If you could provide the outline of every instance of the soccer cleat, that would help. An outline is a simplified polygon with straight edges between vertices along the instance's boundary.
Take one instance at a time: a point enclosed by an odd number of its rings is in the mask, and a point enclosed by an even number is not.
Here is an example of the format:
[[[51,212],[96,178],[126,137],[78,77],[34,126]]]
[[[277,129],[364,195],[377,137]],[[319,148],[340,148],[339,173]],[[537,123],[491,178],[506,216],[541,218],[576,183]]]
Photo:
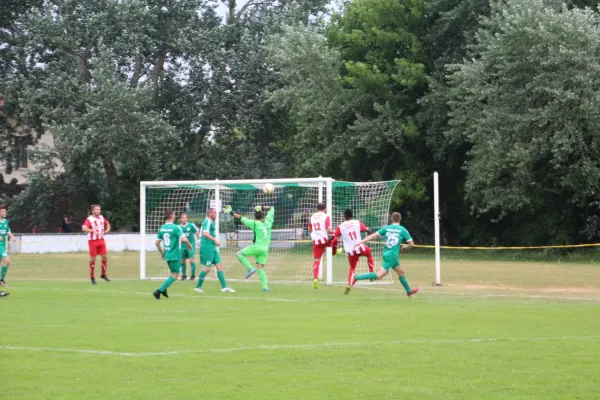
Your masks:
[[[343,251],[344,250],[340,247],[340,249],[339,247],[333,255],[335,256],[340,255],[341,255]]]
[[[191,276],[190,276],[189,280],[193,281],[194,279],[195,281],[195,276],[193,275]]]
[[[0,280],[0,286],[4,287],[8,287],[8,286],[4,280]]]
[[[154,297],[158,300],[160,300],[160,292],[157,290],[152,293]]]
[[[269,292],[269,288],[263,288],[262,291],[265,292]]]
[[[194,289],[195,292],[202,293],[204,292],[202,288],[198,288],[198,287]]]
[[[181,280],[183,281],[187,279],[187,277],[185,274],[181,276]]]
[[[106,276],[108,275],[103,274],[102,276],[101,274],[101,278],[108,282],[110,282],[110,279]]]
[[[4,297],[10,295],[10,293],[8,292],[0,291],[0,297]]]
[[[344,293],[345,295],[349,294],[350,290],[351,290],[351,286],[347,286],[345,289]]]
[[[318,289],[319,287],[319,283],[318,279],[314,279],[313,283],[313,287],[314,289]]]
[[[95,278],[92,277],[91,279],[91,283],[92,285],[96,285],[96,281]]]
[[[227,287],[224,288],[223,289],[222,287],[221,292],[227,292],[232,293],[237,292],[231,288]]]
[[[409,293],[407,295],[408,297],[412,297],[415,294],[420,291],[421,287],[420,286],[414,289]]]
[[[253,269],[249,270],[245,278],[248,279],[258,270],[255,268],[251,268]]]
[[[162,296],[167,298],[169,297],[167,293],[167,290],[166,289],[163,291],[159,293],[163,295]]]

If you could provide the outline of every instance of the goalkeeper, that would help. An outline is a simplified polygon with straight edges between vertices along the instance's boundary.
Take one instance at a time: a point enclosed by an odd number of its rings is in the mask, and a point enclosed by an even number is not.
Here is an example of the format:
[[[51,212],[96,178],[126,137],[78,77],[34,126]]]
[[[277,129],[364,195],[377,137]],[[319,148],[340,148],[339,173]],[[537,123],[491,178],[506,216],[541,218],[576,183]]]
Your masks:
[[[263,269],[267,261],[269,246],[271,238],[271,231],[274,219],[274,207],[266,206],[262,208],[259,206],[255,206],[254,221],[232,211],[232,207],[228,205],[223,210],[224,213],[230,213],[235,219],[240,219],[242,223],[253,231],[253,244],[243,249],[237,253],[237,257],[240,262],[248,271],[246,278],[247,279],[251,276],[258,270],[258,275],[264,292],[269,291],[266,274]],[[254,256],[256,260],[257,268],[253,267],[247,257]],[[266,217],[264,212],[267,212]]]

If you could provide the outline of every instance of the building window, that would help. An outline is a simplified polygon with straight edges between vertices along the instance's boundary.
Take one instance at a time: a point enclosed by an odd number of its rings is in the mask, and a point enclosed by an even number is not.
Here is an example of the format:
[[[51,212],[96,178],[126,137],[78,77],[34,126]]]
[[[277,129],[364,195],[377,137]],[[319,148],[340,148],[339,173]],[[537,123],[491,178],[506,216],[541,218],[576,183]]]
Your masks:
[[[28,142],[27,138],[23,137],[15,137],[14,156],[15,154],[14,163],[14,169],[28,169],[28,159],[27,148]]]

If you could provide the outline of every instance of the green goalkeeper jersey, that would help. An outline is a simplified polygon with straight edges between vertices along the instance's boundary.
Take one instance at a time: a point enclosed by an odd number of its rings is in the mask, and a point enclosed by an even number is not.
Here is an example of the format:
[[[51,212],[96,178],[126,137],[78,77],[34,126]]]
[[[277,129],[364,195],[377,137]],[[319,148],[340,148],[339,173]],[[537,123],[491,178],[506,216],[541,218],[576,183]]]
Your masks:
[[[198,231],[198,229],[196,225],[192,223],[189,222],[184,225],[180,223],[180,226],[184,235],[190,242],[193,248],[195,248],[196,244],[196,234]]]
[[[274,207],[271,207],[267,213],[264,221],[261,221],[244,217],[241,218],[241,222],[248,227],[253,230],[254,235],[253,242],[255,246],[262,247],[268,247],[270,243],[271,237],[271,231],[274,219]]]
[[[201,228],[200,251],[212,250],[216,248],[216,243],[209,239],[203,236],[203,232],[207,231],[212,237],[216,238],[216,228],[215,224],[213,220],[207,217],[204,221]]]
[[[0,240],[0,247],[5,247],[7,246],[8,234],[11,233],[8,220],[6,218],[1,221],[0,222],[0,238],[3,240]]]
[[[413,240],[406,228],[398,224],[393,224],[382,227],[378,232],[378,234],[385,239],[385,246],[383,252],[383,258],[393,257],[397,258],[401,249],[401,245],[403,240],[406,242]]]
[[[180,226],[172,222],[163,225],[158,231],[157,240],[161,240],[163,244],[164,253],[164,257],[165,261],[174,261],[181,260],[180,250],[181,244],[181,237],[184,236],[183,232]]]

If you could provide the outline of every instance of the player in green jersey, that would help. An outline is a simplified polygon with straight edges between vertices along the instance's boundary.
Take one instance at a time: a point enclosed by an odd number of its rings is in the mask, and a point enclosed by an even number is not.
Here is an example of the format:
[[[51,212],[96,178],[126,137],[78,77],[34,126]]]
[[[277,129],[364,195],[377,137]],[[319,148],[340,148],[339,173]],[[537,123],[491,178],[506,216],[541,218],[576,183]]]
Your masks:
[[[0,263],[1,267],[0,278],[0,286],[7,287],[5,280],[6,273],[10,264],[10,260],[7,247],[8,241],[14,239],[9,226],[9,222],[6,218],[7,210],[3,205],[0,209]],[[0,291],[0,297],[3,297],[9,295],[9,292]]]
[[[196,287],[194,290],[201,293],[203,292],[202,286],[206,275],[210,272],[212,265],[215,265],[217,269],[217,274],[221,287],[221,292],[234,292],[236,291],[228,287],[224,276],[222,263],[218,248],[221,242],[217,239],[215,223],[217,216],[217,210],[213,208],[207,209],[206,218],[202,225],[201,231],[200,248],[200,264],[204,267],[200,274]]]
[[[258,270],[258,274],[262,285],[262,290],[266,292],[269,291],[266,273],[263,269],[267,262],[269,246],[271,238],[271,231],[274,219],[274,207],[265,206],[265,207],[256,206],[253,220],[242,216],[240,214],[233,212],[231,206],[226,206],[222,212],[231,214],[234,218],[239,219],[242,223],[253,231],[253,244],[243,249],[237,253],[237,257],[240,262],[248,271],[246,278],[247,279]],[[253,267],[247,257],[250,256],[255,256],[257,267]],[[263,210],[267,212],[266,217]]]
[[[187,260],[191,261],[190,262],[191,273],[190,280],[194,280],[196,271],[195,254],[196,244],[199,237],[200,233],[197,227],[194,223],[188,223],[188,217],[187,213],[182,213],[180,216],[180,226],[185,236],[190,242],[192,246],[192,251],[185,248],[181,248],[181,280],[187,279],[186,271],[187,269]]]
[[[400,225],[401,219],[401,214],[395,211],[392,215],[392,224],[381,228],[380,230],[369,235],[355,245],[357,247],[375,238],[382,237],[385,239],[385,245],[383,253],[383,260],[382,267],[377,273],[373,272],[356,276],[352,281],[352,285],[358,280],[381,279],[388,273],[390,269],[394,269],[398,273],[400,281],[406,292],[408,297],[411,297],[420,290],[420,287],[411,289],[405,276],[405,272],[400,266],[399,259],[399,253],[414,246],[413,240],[406,228]],[[407,246],[402,246],[402,241],[406,242]]]
[[[170,275],[163,283],[158,290],[153,292],[154,297],[158,300],[161,295],[168,298],[167,289],[173,282],[177,280],[181,267],[181,242],[183,242],[190,251],[193,248],[190,242],[185,236],[180,226],[174,223],[175,215],[172,210],[166,209],[164,215],[166,223],[159,228],[157,238],[155,244],[163,259],[167,262],[170,271]],[[161,241],[163,245],[161,248]]]

